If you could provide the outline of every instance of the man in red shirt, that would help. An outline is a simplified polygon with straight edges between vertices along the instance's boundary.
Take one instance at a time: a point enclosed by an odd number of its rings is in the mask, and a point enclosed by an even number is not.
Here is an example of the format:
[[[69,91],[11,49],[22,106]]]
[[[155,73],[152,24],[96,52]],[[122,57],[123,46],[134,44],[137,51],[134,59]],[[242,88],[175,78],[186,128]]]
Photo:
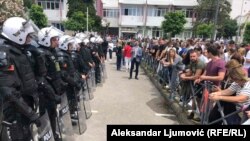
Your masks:
[[[130,69],[131,65],[131,59],[132,53],[131,55],[132,47],[130,46],[130,42],[127,42],[127,43],[124,48],[124,52],[125,62],[126,66],[125,64],[126,68],[126,71]]]

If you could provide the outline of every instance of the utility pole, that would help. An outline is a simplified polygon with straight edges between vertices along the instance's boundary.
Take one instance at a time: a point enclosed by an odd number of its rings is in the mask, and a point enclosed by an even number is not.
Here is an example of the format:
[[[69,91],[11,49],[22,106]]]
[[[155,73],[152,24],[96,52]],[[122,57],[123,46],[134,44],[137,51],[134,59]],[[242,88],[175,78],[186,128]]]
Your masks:
[[[240,30],[242,18],[243,15],[242,14],[243,8],[244,0],[242,0],[241,11],[239,23],[239,25],[237,31],[238,29],[236,37],[236,43],[240,42],[239,41],[240,33],[241,28]]]
[[[87,33],[89,31],[88,28],[88,22],[89,18],[88,20],[89,13],[88,8],[87,6],[87,21],[86,19],[87,23]]]
[[[217,30],[218,16],[219,12],[220,4],[219,0],[217,0],[216,9],[215,17],[214,21],[214,25],[213,38],[214,42],[216,39]]]

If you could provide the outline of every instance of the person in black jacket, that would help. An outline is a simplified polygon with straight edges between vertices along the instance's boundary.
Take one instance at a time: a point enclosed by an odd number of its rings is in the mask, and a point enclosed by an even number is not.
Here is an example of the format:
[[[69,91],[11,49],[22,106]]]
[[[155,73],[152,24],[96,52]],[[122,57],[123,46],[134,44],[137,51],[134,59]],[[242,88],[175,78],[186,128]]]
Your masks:
[[[104,55],[105,61],[107,58],[108,44],[108,42],[105,38],[104,40],[101,45],[102,45],[102,47]]]
[[[120,41],[118,41],[118,44],[116,52],[117,60],[116,62],[117,70],[121,70],[121,66],[122,56],[122,42]]]
[[[31,139],[31,133],[29,129],[30,122],[36,122],[37,126],[41,126],[37,119],[39,118],[38,114],[34,111],[37,107],[38,98],[37,91],[38,86],[36,82],[34,73],[28,60],[24,52],[24,47],[30,44],[31,38],[31,33],[35,32],[32,23],[20,17],[11,17],[4,22],[2,31],[1,36],[5,39],[4,43],[0,45],[0,98],[3,105],[2,110],[3,110],[4,120],[12,124],[9,129],[9,133],[13,141],[26,141]],[[0,136],[1,140],[8,140],[1,137]]]
[[[59,42],[59,48],[57,51],[57,56],[59,61],[59,65],[61,70],[61,76],[64,82],[68,83],[68,84],[66,92],[67,92],[67,96],[69,101],[70,112],[71,114],[71,118],[74,119],[78,116],[74,114],[77,109],[77,101],[76,97],[80,96],[78,95],[77,95],[81,89],[83,84],[81,76],[77,71],[72,60],[70,52],[73,47],[74,41],[75,43],[74,38],[71,37],[67,35],[63,35],[65,36],[60,37]]]
[[[38,49],[42,52],[45,66],[46,68],[46,73],[42,75],[45,77],[45,81],[41,81],[40,86],[42,92],[43,90],[43,93],[47,93],[47,95],[45,96],[41,96],[40,108],[40,112],[43,113],[47,110],[49,116],[52,129],[54,137],[56,141],[60,140],[59,136],[56,132],[56,122],[57,112],[56,110],[57,106],[60,102],[60,98],[57,97],[61,95],[65,92],[65,89],[66,83],[64,83],[61,77],[61,71],[59,66],[59,62],[56,53],[56,49],[54,48],[57,48],[59,44],[58,39],[59,37],[62,33],[53,27],[47,27],[42,29],[41,29],[38,34],[39,45],[40,45]],[[47,100],[46,97],[49,99],[51,100]]]

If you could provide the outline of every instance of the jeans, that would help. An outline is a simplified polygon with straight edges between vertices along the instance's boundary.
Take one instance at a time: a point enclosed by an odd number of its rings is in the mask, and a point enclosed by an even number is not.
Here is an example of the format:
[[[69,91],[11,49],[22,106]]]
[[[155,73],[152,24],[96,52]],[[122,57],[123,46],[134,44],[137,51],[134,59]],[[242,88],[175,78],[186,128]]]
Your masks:
[[[133,58],[131,64],[130,74],[130,78],[132,78],[133,68],[134,70],[134,65],[136,65],[136,69],[135,72],[136,70],[135,78],[139,77],[138,76],[139,68],[140,62],[136,61],[136,58]]]

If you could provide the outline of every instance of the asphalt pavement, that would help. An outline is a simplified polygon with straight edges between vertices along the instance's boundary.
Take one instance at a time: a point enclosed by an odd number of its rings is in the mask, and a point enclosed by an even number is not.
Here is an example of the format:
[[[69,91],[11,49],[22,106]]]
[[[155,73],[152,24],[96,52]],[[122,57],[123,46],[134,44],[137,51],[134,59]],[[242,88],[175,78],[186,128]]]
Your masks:
[[[87,129],[85,133],[81,135],[76,135],[76,141],[106,141],[106,131],[107,125],[114,124],[119,124],[132,125],[136,124],[149,125],[155,124],[160,125],[168,125],[179,124],[176,117],[173,113],[173,111],[169,110],[167,106],[166,101],[154,85],[146,75],[144,71],[140,68],[139,76],[139,80],[133,79],[129,80],[129,73],[123,67],[121,71],[116,71],[115,58],[110,61],[106,61],[106,66],[108,78],[107,78],[102,86],[98,86],[94,94],[94,99],[90,101],[93,115],[87,121]]]

